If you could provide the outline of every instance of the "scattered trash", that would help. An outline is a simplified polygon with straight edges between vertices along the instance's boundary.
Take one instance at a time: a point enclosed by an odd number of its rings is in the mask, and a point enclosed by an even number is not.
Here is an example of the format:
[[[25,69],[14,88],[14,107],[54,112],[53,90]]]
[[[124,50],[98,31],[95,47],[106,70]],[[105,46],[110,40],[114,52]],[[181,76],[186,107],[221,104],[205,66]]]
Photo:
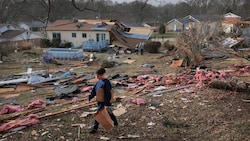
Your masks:
[[[110,138],[102,136],[99,138],[102,140],[109,141],[110,139]]]
[[[173,60],[171,65],[169,66],[172,68],[177,68],[181,66],[183,62],[183,59],[179,60]]]
[[[31,135],[35,136],[33,135],[38,135],[37,131],[36,130],[32,130],[31,133]]]
[[[119,107],[119,108],[113,111],[114,115],[116,116],[120,116],[127,112],[127,111],[125,107]]]
[[[88,116],[88,115],[92,115],[97,112],[84,112],[79,116],[82,118],[84,118]]]
[[[150,105],[154,107],[159,107],[161,103],[160,103],[156,101],[151,101],[151,104]]]
[[[154,68],[156,66],[149,64],[142,64],[141,67]]]
[[[20,120],[15,120],[15,122],[11,121],[13,122],[6,123],[0,126],[0,132],[6,132],[19,127],[26,126],[30,126],[38,123],[39,122],[38,117],[37,115],[31,114],[28,116],[28,119]]]
[[[46,131],[42,133],[41,136],[43,136],[49,133],[49,131]]]
[[[126,136],[121,136],[117,138],[122,139],[127,139],[140,138],[140,136],[138,135],[133,135],[129,134]]]
[[[147,123],[148,126],[152,126],[157,125],[155,123],[151,122]]]
[[[165,86],[160,86],[156,88],[155,87],[154,91],[159,91],[167,89],[167,87]]]
[[[190,103],[191,101],[185,98],[179,98],[185,103]]]
[[[156,109],[156,107],[150,106],[149,109],[154,110]]]
[[[141,98],[137,98],[133,100],[132,101],[132,102],[138,105],[145,105],[145,100]]]
[[[74,103],[77,103],[81,100],[79,98],[75,97],[72,99],[73,104]]]

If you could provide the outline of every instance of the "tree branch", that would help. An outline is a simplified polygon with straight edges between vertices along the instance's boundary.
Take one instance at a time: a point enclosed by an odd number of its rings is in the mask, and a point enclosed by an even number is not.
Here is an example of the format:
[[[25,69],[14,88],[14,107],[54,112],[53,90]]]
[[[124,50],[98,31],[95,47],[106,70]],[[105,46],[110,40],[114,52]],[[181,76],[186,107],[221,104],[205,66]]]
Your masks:
[[[88,1],[85,7],[82,9],[78,7],[77,6],[75,2],[75,0],[73,0],[71,1],[74,7],[75,8],[79,11],[86,11],[84,10],[89,11],[98,12],[98,8],[97,10],[88,8],[89,3],[93,0],[88,0]]]

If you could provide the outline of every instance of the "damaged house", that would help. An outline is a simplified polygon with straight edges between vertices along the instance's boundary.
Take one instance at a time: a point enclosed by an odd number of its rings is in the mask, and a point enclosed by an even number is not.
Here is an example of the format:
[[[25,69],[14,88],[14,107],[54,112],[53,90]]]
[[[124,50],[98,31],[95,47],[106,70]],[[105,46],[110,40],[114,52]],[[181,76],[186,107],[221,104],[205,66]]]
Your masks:
[[[237,27],[237,23],[241,21],[241,16],[236,15],[236,14],[231,13],[227,13],[223,15],[224,21],[222,23],[223,29],[225,33],[232,33],[237,32],[238,28]]]
[[[71,42],[74,46],[78,47],[82,46],[83,50],[94,51],[101,51],[111,44],[118,46],[125,47],[134,47],[140,42],[148,40],[153,31],[147,27],[130,27],[123,24],[118,21],[114,20],[78,20],[58,20],[53,23],[47,27],[47,36],[50,41],[57,38],[65,42]]]
[[[18,49],[30,47],[39,46],[40,44],[40,39],[45,38],[45,36],[41,34],[32,32],[21,27],[9,24],[0,24],[0,42],[3,43],[7,43],[11,45],[16,47],[16,49]]]

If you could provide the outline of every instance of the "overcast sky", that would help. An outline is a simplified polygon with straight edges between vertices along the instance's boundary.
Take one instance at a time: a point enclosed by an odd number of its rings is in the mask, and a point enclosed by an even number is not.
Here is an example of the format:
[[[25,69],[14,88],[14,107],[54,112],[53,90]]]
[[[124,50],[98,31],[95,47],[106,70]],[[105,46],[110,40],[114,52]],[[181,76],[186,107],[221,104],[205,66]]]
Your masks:
[[[162,6],[162,4],[171,3],[176,3],[182,0],[150,0],[149,3],[153,5],[157,6],[161,4]],[[136,0],[112,0],[115,1],[119,3],[121,3],[125,2],[129,3]]]

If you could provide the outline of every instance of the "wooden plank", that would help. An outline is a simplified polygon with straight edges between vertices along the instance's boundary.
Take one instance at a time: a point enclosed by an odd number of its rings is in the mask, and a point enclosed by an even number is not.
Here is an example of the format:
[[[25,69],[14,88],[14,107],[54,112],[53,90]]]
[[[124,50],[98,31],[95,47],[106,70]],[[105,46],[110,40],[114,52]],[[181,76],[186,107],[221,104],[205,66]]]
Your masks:
[[[131,64],[135,62],[137,60],[131,60],[129,59],[122,62],[126,63]]]
[[[76,79],[71,82],[74,84],[79,84],[86,79],[82,77],[77,79]]]
[[[38,117],[38,119],[40,119],[50,117],[52,116],[61,114],[69,112],[73,110],[80,109],[81,108],[85,108],[91,106],[96,105],[96,102],[91,102],[86,104],[85,104],[71,108],[63,110],[57,112],[51,113],[44,115]]]
[[[173,60],[172,64],[169,66],[172,68],[177,68],[181,66],[183,62],[183,59],[179,59],[181,60]]]
[[[33,86],[19,85],[18,85],[15,91],[16,92],[20,92],[32,90],[35,88]]]
[[[8,98],[17,97],[21,94],[17,93],[14,93],[16,94],[0,94],[0,97],[3,98],[7,99]]]
[[[0,93],[4,93],[13,92],[16,90],[13,88],[0,88]]]

